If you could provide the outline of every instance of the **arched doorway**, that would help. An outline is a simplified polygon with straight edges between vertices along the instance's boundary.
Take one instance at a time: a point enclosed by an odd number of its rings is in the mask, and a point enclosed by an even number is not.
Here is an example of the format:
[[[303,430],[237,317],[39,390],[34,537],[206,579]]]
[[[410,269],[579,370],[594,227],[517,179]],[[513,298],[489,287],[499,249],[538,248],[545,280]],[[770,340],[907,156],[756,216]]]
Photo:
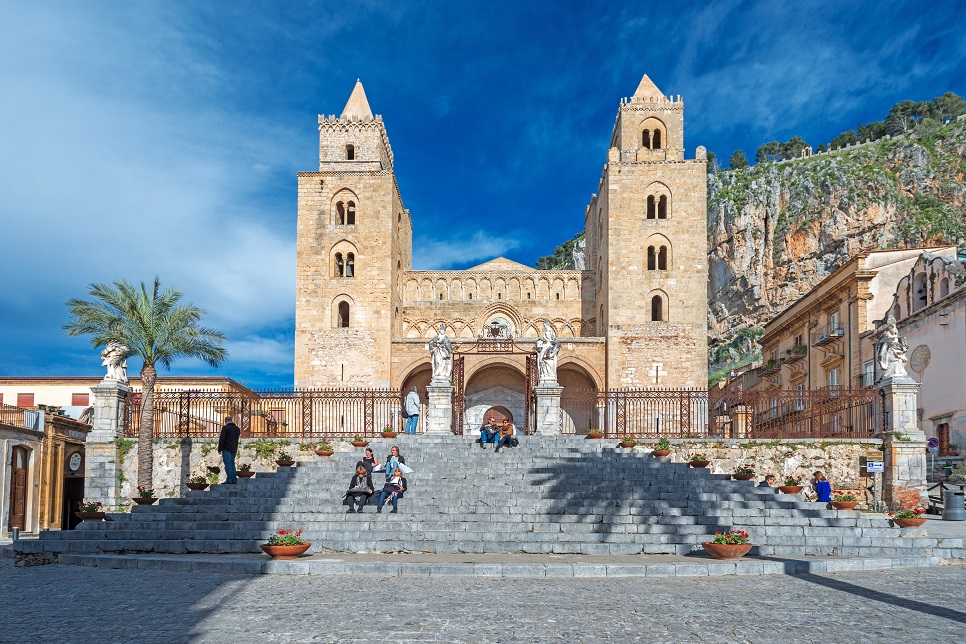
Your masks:
[[[512,423],[513,421],[513,415],[506,407],[500,406],[494,406],[489,409],[483,414],[483,418],[486,419],[493,418],[496,423],[500,423],[504,420],[507,420]]]
[[[585,434],[591,429],[601,429],[601,415],[597,398],[597,388],[594,378],[582,367],[574,363],[567,363],[560,366],[558,370],[558,383],[564,387],[561,397],[561,432],[567,434]]]
[[[428,400],[427,387],[429,386],[432,376],[432,368],[430,363],[427,362],[412,369],[403,381],[402,385],[400,405],[403,405],[405,398],[414,386],[421,402],[421,410],[418,420],[416,430],[417,433],[423,433],[425,430]],[[405,420],[401,419],[400,427],[405,428]]]
[[[9,502],[10,511],[8,523],[8,528],[26,529],[27,484],[28,476],[29,453],[25,447],[15,446],[12,451],[10,498]]]
[[[525,387],[526,379],[524,373],[511,364],[495,363],[486,366],[476,371],[468,381],[465,390],[465,428],[469,430],[478,429],[482,424],[488,410],[499,408],[505,409],[504,413],[511,418],[524,419],[525,415],[526,396]]]

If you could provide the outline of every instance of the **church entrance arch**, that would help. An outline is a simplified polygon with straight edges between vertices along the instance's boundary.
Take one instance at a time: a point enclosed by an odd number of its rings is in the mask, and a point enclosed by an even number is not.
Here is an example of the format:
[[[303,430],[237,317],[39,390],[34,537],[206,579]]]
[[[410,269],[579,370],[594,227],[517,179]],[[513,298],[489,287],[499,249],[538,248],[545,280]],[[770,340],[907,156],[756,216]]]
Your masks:
[[[598,391],[594,377],[580,365],[573,362],[569,362],[560,365],[558,369],[558,383],[564,388],[561,397],[561,432],[567,434],[585,434],[591,429],[601,429],[602,409],[598,402]]]
[[[415,387],[420,400],[420,412],[417,422],[416,433],[424,433],[425,429],[428,410],[428,395],[427,388],[430,383],[432,375],[432,368],[430,362],[426,362],[410,370],[402,382],[400,406],[405,404],[405,399],[412,387]],[[402,420],[401,426],[405,426],[405,420]]]
[[[507,408],[511,416],[518,419],[515,425],[528,434],[533,433],[534,390],[537,372],[535,356],[529,346],[518,345],[512,337],[479,337],[475,343],[464,345],[454,351],[451,377],[453,386],[452,429],[454,433],[461,434],[480,426],[486,410],[492,407],[501,406]],[[468,382],[466,378],[466,356],[487,356],[490,361],[474,370]],[[524,371],[508,360],[504,361],[498,356],[516,355],[518,363],[523,357]]]
[[[526,375],[513,365],[502,363],[493,363],[476,371],[466,384],[465,393],[465,427],[471,429],[481,426],[489,411],[503,409],[502,416],[526,418]]]
[[[506,407],[500,406],[493,406],[484,413],[483,418],[486,419],[493,418],[496,423],[500,423],[504,420],[507,420],[512,423],[513,421],[513,415]]]

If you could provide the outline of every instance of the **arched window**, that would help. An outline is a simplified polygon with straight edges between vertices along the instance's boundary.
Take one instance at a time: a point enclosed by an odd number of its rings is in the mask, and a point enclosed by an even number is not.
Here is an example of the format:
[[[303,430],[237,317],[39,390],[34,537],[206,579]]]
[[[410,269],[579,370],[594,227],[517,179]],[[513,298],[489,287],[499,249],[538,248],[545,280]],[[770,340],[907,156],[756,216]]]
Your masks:
[[[348,302],[343,301],[338,304],[338,328],[349,328],[350,314],[350,307]]]
[[[355,148],[351,143],[346,146],[346,160],[354,160],[355,154]]]
[[[944,277],[940,282],[939,289],[939,297],[941,298],[949,295],[949,281],[948,277]]]
[[[656,215],[655,202],[655,198],[652,194],[647,197],[646,218],[649,219],[655,219]]]
[[[642,133],[642,147],[647,149],[651,149],[651,135],[650,130],[645,129]]]
[[[649,246],[647,250],[647,270],[656,270],[657,266],[656,259],[655,246]]]
[[[351,278],[354,277],[354,253],[348,253],[346,260],[345,277]]]
[[[335,275],[338,277],[345,277],[345,262],[342,253],[335,253]]]
[[[345,225],[346,213],[345,205],[342,201],[338,201],[336,205],[336,221],[337,225]]]
[[[894,312],[894,316],[897,321],[901,319],[901,305],[897,302],[895,308]]]
[[[346,225],[355,225],[356,209],[355,203],[352,201],[348,201],[346,209]]]
[[[661,195],[659,200],[658,207],[658,219],[667,219],[667,212],[668,200],[666,195]]]
[[[917,311],[925,306],[927,302],[927,292],[926,277],[925,273],[920,273],[915,276],[913,283],[912,304],[913,302],[912,311]]]
[[[471,300],[473,299],[473,294],[471,293],[468,294],[468,299]]]
[[[667,246],[661,246],[658,255],[657,262],[658,266],[658,270],[667,270]]]
[[[651,300],[651,317],[652,321],[664,321],[663,303],[662,298],[658,295],[654,295]]]
[[[661,144],[661,131],[655,128],[653,135],[653,149],[661,149],[662,145]]]

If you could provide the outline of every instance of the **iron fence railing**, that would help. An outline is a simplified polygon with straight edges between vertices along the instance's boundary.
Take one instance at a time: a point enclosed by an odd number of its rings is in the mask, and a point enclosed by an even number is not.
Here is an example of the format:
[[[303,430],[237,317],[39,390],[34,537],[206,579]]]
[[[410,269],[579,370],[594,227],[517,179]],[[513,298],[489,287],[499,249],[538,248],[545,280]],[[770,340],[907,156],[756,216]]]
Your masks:
[[[0,424],[38,431],[44,430],[40,423],[41,415],[40,411],[26,409],[0,403]]]

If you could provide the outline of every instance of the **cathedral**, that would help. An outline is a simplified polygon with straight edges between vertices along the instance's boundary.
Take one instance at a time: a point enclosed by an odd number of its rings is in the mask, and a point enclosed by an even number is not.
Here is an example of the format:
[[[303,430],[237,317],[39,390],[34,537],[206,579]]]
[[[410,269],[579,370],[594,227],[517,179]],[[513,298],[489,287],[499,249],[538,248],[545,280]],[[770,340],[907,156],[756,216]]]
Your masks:
[[[412,237],[419,218],[406,209],[395,178],[394,155],[382,116],[373,114],[361,82],[357,82],[340,116],[319,116],[319,169],[298,174],[297,278],[295,387],[422,389],[430,383],[431,371],[428,343],[443,323],[454,347],[453,385],[468,426],[478,425],[487,409],[499,408],[508,418],[524,418],[532,403],[534,343],[548,321],[562,344],[557,374],[564,391],[597,391],[627,388],[704,388],[707,381],[706,151],[699,146],[693,159],[685,159],[682,97],[665,96],[645,74],[632,97],[621,99],[597,190],[586,207],[584,261],[578,270],[538,270],[501,257],[464,270],[413,270]]]

